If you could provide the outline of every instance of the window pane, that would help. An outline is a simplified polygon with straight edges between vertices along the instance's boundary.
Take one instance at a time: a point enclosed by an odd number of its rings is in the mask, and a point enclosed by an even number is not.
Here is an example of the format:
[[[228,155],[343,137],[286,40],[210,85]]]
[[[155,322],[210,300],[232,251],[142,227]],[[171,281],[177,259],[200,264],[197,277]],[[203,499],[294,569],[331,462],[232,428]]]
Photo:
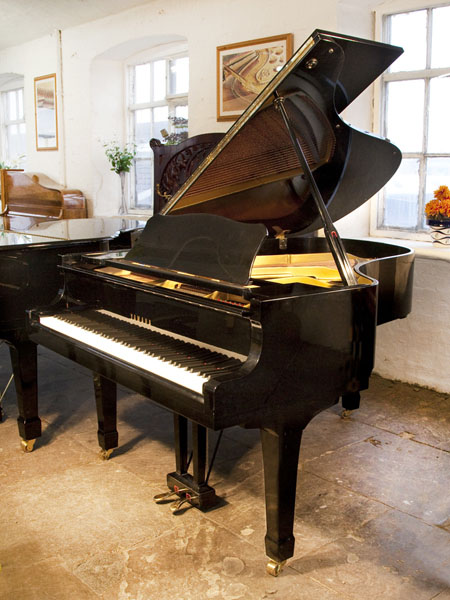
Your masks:
[[[425,203],[432,199],[434,191],[442,185],[446,185],[450,187],[450,158],[444,157],[437,158],[429,158],[427,161],[427,170],[425,194]]]
[[[404,152],[418,152],[422,151],[423,145],[423,118],[424,96],[424,80],[414,80],[410,81],[391,82],[386,85],[386,100],[387,104],[386,121],[386,136]]]
[[[175,107],[175,116],[178,118],[188,119],[188,106],[186,105],[180,105]]]
[[[7,93],[7,119],[10,120],[15,120],[18,118],[17,109],[17,102],[16,91],[11,91]]]
[[[135,159],[135,208],[144,209],[149,209],[153,206],[152,191],[152,179],[153,165],[151,159]]]
[[[426,65],[426,28],[427,14],[425,10],[420,10],[406,13],[402,13],[395,15],[389,17],[390,33],[390,43],[396,45],[403,47],[404,53],[394,63],[390,69],[393,72],[423,69]]]
[[[20,156],[25,154],[26,150],[26,145],[25,124],[20,124],[9,125],[7,128],[8,156],[8,161],[16,162]]]
[[[24,114],[23,95],[23,89],[19,89],[18,91],[17,89],[17,97],[18,115],[18,119],[24,119]]]
[[[168,134],[169,124],[168,116],[169,116],[168,106],[164,106],[162,107],[157,107],[153,109],[153,120],[154,118],[152,133],[152,137],[157,138],[161,140],[165,137],[161,132],[161,130],[165,130]]]
[[[449,112],[450,82],[450,77],[435,78],[430,81],[429,129],[428,138],[428,152],[433,153],[450,153],[450,119]]]
[[[176,94],[185,93],[188,91],[189,81],[189,61],[188,56],[170,61],[169,71],[170,73],[170,94]]]
[[[437,8],[432,11],[432,40],[431,63],[431,68],[446,67],[450,67],[450,55],[448,47],[448,34],[450,26],[450,6]]]
[[[134,103],[138,104],[150,101],[150,65],[148,62],[147,64],[137,65],[134,70]]]
[[[150,109],[143,109],[134,111],[135,120],[134,131],[134,141],[136,145],[137,154],[142,157],[144,155],[150,156],[149,142],[151,138],[151,113]]]
[[[402,228],[415,228],[417,223],[419,178],[419,161],[416,159],[404,159],[401,164],[398,171],[385,187],[384,226]]]
[[[166,93],[166,62],[167,61],[163,60],[153,62],[153,100],[155,101],[164,100]]]

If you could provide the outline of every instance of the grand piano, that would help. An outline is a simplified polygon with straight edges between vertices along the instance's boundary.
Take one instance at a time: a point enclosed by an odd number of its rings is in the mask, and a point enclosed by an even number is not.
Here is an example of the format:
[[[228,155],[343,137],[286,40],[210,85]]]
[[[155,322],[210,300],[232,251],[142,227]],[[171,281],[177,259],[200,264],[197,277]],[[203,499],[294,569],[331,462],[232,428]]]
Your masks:
[[[35,306],[51,302],[57,294],[61,286],[61,276],[57,268],[61,255],[73,252],[90,252],[131,247],[145,223],[133,220],[97,217],[93,218],[50,221],[41,221],[37,223],[26,223],[27,228],[23,231],[0,227],[0,341],[6,341],[9,345],[19,411],[18,423],[23,449],[31,452],[35,439],[41,434],[41,422],[37,413],[37,360],[36,345],[28,339],[26,331],[26,310]],[[0,422],[2,419],[2,409],[0,401]]]
[[[1,200],[1,212],[4,228],[15,230],[24,230],[36,224],[52,220],[87,218],[87,206],[85,197],[80,190],[65,188],[49,177],[40,173],[27,173],[20,169],[0,169]]]
[[[105,454],[118,445],[116,422],[116,386],[118,382],[173,411],[175,432],[175,471],[167,475],[168,491],[155,497],[159,503],[175,498],[172,508],[176,513],[185,502],[205,510],[217,501],[215,490],[209,485],[206,458],[206,431],[238,426],[260,429],[265,477],[267,571],[275,577],[294,552],[293,522],[301,432],[315,415],[342,400],[345,409],[357,408],[360,391],[368,387],[374,359],[376,325],[408,315],[411,307],[413,253],[406,247],[354,239],[341,240],[333,222],[363,204],[385,184],[400,165],[401,153],[392,143],[350,127],[338,115],[402,53],[400,48],[317,29],[267,86],[158,215],[149,219],[139,240],[130,251],[89,253],[63,257],[64,286],[58,304],[29,311],[30,339],[93,370],[99,424],[98,439]],[[188,457],[188,426],[192,425],[192,462]]]

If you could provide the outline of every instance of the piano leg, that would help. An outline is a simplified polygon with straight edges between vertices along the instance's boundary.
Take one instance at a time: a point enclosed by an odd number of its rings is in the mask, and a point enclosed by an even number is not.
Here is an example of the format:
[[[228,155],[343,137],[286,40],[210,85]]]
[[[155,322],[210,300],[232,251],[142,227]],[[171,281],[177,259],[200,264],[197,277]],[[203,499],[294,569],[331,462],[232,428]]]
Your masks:
[[[189,462],[188,457],[188,419],[174,413],[175,454],[176,458],[176,471],[167,475],[167,484],[171,492],[159,494],[153,499],[157,502],[164,502],[177,495],[179,499],[171,505],[172,512],[176,513],[187,504],[203,509],[208,509],[217,503],[217,497],[214,489],[207,484],[206,476],[207,432],[206,428],[192,422],[193,475],[188,473]]]
[[[345,418],[345,417],[349,416],[350,412],[348,411],[359,409],[360,405],[360,392],[354,392],[352,393],[347,393],[342,396],[342,403],[343,411],[341,416]]]
[[[188,467],[188,422],[186,418],[174,413],[174,436],[175,446],[176,468],[176,473],[183,474],[187,473]]]
[[[25,452],[32,452],[36,438],[41,436],[41,421],[38,415],[37,370],[37,348],[36,344],[28,340],[20,340],[16,339],[10,345],[10,354],[16,390],[19,416],[17,420],[22,447]]]
[[[302,429],[296,428],[282,427],[278,430],[261,429],[261,436],[264,470],[267,533],[265,538],[266,554],[271,559],[267,565],[267,572],[273,576],[278,576],[286,560],[293,555],[295,541],[293,530],[298,462]]]
[[[101,458],[107,460],[110,456],[114,448],[118,447],[117,414],[117,387],[115,382],[102,376],[98,373],[94,373],[93,378],[97,412],[98,426],[98,441],[101,448],[100,453]]]

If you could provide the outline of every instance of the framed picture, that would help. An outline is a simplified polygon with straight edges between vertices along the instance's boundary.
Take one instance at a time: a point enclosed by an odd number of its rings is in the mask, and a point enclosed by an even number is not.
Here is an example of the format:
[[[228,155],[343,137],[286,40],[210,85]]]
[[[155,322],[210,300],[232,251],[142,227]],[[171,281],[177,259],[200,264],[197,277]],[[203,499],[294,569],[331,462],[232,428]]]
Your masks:
[[[287,34],[259,39],[217,47],[217,121],[236,120],[248,106],[283,66],[292,55],[293,49],[293,34]]]
[[[39,151],[58,150],[57,111],[56,86],[56,74],[51,74],[34,78],[35,108],[36,138],[36,149]]]

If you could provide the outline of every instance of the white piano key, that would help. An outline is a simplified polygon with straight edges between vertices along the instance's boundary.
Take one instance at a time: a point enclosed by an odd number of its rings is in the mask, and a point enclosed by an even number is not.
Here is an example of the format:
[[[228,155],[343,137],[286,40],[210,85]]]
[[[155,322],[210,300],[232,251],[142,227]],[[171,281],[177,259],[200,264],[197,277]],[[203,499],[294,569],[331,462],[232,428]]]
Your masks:
[[[125,362],[166,379],[202,395],[203,385],[209,378],[205,377],[169,363],[160,358],[149,355],[127,346],[117,341],[109,339],[104,336],[66,321],[56,316],[41,316],[40,323],[44,326],[72,339],[79,341],[86,345]]]

